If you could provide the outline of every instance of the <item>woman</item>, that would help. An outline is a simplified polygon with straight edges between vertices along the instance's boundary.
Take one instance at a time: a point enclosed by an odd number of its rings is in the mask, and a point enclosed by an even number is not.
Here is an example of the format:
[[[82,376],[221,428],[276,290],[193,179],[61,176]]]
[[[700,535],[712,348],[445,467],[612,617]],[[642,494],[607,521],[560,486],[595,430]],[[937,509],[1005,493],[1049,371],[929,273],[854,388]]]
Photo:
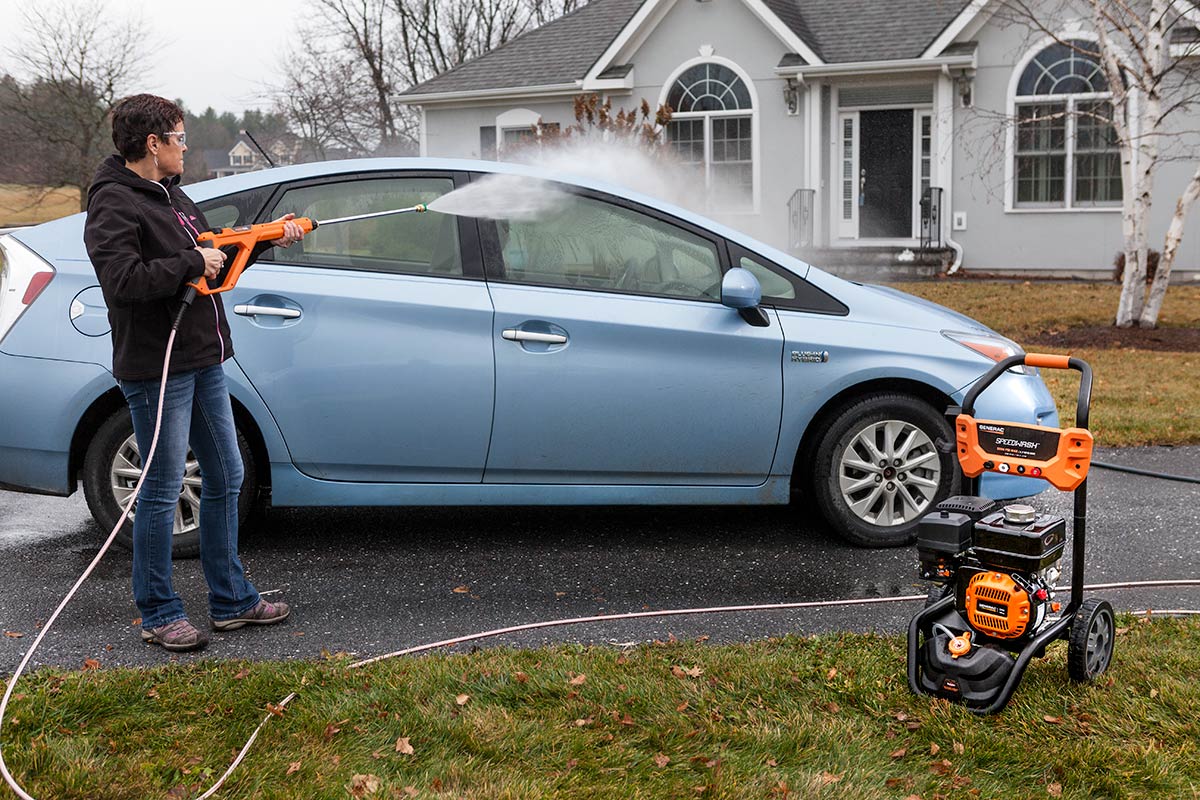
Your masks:
[[[142,93],[122,100],[112,112],[112,136],[118,152],[101,163],[89,191],[84,240],[107,303],[113,342],[113,373],[129,404],[140,454],[149,453],[154,433],[166,345],[184,284],[202,278],[215,278],[227,258],[221,251],[197,245],[196,237],[209,227],[203,214],[178,186],[187,149],[182,110],[167,99]],[[175,515],[189,443],[199,463],[202,479],[199,519],[201,563],[209,590],[208,600],[212,629],[219,631],[283,621],[289,614],[288,604],[264,601],[247,578],[237,553],[238,499],[244,473],[222,363],[234,353],[220,295],[199,296],[182,318],[175,340],[164,396],[160,434],[154,456],[140,491],[133,526],[133,594],[142,616],[141,639],[173,651],[201,649],[208,643],[208,634],[191,624],[172,585],[171,548]],[[283,237],[255,249],[251,261],[270,245],[288,247],[305,235],[297,224],[288,222]]]

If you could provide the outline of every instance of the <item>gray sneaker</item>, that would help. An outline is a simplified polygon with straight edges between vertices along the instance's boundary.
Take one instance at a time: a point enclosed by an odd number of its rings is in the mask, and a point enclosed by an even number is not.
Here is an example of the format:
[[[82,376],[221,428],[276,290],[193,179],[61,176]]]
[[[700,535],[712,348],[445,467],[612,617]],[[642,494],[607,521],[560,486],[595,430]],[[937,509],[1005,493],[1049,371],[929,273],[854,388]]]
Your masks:
[[[260,598],[258,604],[235,618],[224,620],[211,620],[212,628],[217,631],[225,631],[237,629],[247,624],[266,625],[278,623],[287,618],[290,613],[288,604],[281,602],[271,602]]]
[[[193,626],[185,617],[162,626],[141,630],[141,639],[148,643],[157,644],[170,651],[186,651],[203,649],[209,642],[209,638],[207,634]]]

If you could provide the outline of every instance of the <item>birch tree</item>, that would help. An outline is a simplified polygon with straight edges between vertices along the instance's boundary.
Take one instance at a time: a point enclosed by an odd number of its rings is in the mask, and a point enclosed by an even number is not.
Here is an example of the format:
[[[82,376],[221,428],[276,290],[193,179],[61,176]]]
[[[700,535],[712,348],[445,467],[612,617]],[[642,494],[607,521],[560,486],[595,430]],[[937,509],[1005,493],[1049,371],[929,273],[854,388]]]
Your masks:
[[[1147,266],[1151,234],[1149,223],[1158,168],[1167,160],[1200,160],[1200,149],[1185,140],[1198,132],[1185,120],[1200,108],[1200,84],[1197,80],[1200,46],[1194,43],[1172,46],[1173,32],[1195,27],[1200,18],[1200,5],[1194,0],[1071,0],[1039,3],[1034,0],[1001,0],[996,14],[1099,61],[1112,93],[1111,114],[1102,121],[1113,127],[1120,152],[1122,187],[1122,227],[1125,270],[1115,321],[1117,327],[1155,327],[1169,283],[1172,266],[1180,245],[1188,213],[1200,195],[1200,166],[1175,204],[1175,211],[1167,230],[1156,274],[1148,287]],[[1098,38],[1095,51],[1081,51],[1077,40],[1062,33],[1084,17]]]

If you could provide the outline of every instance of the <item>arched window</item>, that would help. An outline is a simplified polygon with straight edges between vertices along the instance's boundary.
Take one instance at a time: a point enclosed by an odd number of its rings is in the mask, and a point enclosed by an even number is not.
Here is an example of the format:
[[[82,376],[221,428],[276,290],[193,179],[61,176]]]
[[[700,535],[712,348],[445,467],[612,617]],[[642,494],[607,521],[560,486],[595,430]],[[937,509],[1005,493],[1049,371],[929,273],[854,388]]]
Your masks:
[[[732,67],[716,62],[706,61],[686,67],[670,85],[665,101],[674,114],[667,128],[667,136],[675,152],[685,163],[693,165],[703,174],[705,183],[718,206],[724,209],[744,209],[754,206],[754,113],[751,89]]]
[[[1120,153],[1115,131],[1111,123],[1113,111],[1111,88],[1099,60],[1099,49],[1095,42],[1079,39],[1054,43],[1039,51],[1022,69],[1015,85],[1016,140],[1015,145],[1015,204],[1020,207],[1077,208],[1120,204],[1122,191]]]

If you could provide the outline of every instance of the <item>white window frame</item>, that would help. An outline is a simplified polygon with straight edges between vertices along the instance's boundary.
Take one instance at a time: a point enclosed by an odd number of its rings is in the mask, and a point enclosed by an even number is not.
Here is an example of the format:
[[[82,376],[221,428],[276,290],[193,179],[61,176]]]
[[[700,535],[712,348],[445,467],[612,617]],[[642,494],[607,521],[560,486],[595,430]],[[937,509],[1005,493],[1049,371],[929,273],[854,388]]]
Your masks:
[[[495,121],[496,133],[496,156],[497,160],[503,160],[504,155],[505,133],[512,131],[528,131],[542,122],[542,115],[529,109],[520,108],[509,110],[497,116]]]
[[[681,75],[692,67],[709,63],[719,64],[732,70],[746,87],[750,96],[751,108],[727,111],[672,113],[672,121],[704,119],[704,171],[706,194],[713,211],[729,216],[740,215],[759,215],[761,207],[761,143],[760,104],[755,85],[748,74],[734,62],[714,54],[690,59],[679,65],[662,86],[657,106],[664,105],[672,88]],[[749,117],[751,121],[751,145],[752,201],[750,207],[723,207],[718,203],[714,204],[712,190],[712,119],[719,117]]]
[[[859,239],[860,191],[861,184],[860,157],[859,111],[838,112],[836,158],[836,202],[838,226],[838,239]],[[847,199],[845,189],[845,169],[846,165],[845,146],[846,122],[850,122],[851,149],[850,154],[850,187],[851,215],[848,220],[845,215],[845,203]]]
[[[1078,101],[1113,101],[1112,92],[1053,95],[1017,95],[1017,89],[1022,75],[1031,62],[1046,48],[1063,41],[1089,41],[1099,43],[1099,35],[1086,31],[1065,31],[1055,36],[1047,36],[1030,48],[1013,68],[1007,93],[1007,120],[1005,142],[1005,171],[1004,194],[1005,212],[1013,214],[1062,213],[1121,213],[1122,202],[1075,204],[1074,167],[1076,139],[1075,108]],[[1063,204],[1054,203],[1040,204],[1018,203],[1016,199],[1016,138],[1018,125],[1017,108],[1024,105],[1062,103],[1066,106],[1064,192]]]
[[[923,238],[920,203],[923,195],[922,177],[921,170],[923,161],[928,160],[929,166],[929,184],[931,188],[937,185],[934,179],[934,167],[936,159],[936,133],[933,110],[928,108],[913,108],[913,131],[913,178],[914,196],[912,210],[912,229],[917,239]],[[927,156],[922,154],[923,134],[923,120],[929,120],[929,138],[930,148]]]

